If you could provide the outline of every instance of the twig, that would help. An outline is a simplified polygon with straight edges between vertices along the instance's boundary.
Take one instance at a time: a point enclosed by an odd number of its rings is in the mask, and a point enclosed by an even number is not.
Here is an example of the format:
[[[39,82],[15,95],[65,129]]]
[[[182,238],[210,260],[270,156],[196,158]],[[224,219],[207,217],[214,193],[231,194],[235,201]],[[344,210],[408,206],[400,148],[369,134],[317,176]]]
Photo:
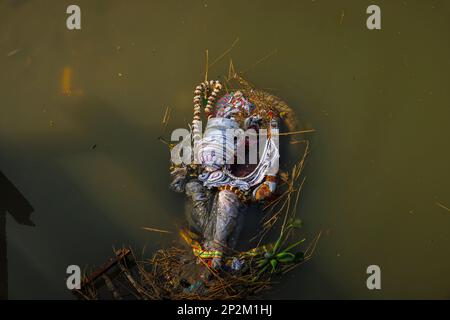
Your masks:
[[[143,230],[154,232],[165,233],[173,233],[170,231],[159,229],[147,227],[142,227]]]
[[[285,132],[279,133],[276,135],[283,136],[298,134],[309,133],[316,132],[316,130],[314,129],[308,129],[306,130],[297,131],[289,132]]]
[[[239,38],[236,38],[232,44],[230,48],[229,48],[224,52],[209,65],[209,68],[211,68],[222,59],[229,53],[231,52],[231,51],[239,41]]]
[[[209,54],[208,49],[206,49],[206,56],[205,71],[205,77],[204,81],[207,82],[208,80],[208,74],[209,64],[208,66]]]
[[[265,56],[260,59],[255,63],[247,69],[245,71],[241,72],[241,75],[243,75],[255,67],[259,64],[263,62],[269,58],[274,55],[278,52],[278,49],[276,49],[269,53]]]
[[[441,203],[439,202],[435,202],[436,205],[441,208],[449,212],[450,212],[450,208],[449,208]]]

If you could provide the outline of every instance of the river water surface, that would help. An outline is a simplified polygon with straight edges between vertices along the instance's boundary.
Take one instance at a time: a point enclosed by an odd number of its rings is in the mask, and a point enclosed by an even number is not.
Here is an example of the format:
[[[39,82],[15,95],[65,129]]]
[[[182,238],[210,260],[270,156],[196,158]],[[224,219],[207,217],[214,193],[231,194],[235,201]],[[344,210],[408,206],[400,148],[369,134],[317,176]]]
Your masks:
[[[152,233],[141,230],[143,226],[176,231],[182,220],[182,201],[168,189],[168,149],[156,139],[162,131],[161,120],[168,105],[173,113],[167,131],[186,126],[190,120],[192,92],[195,85],[203,79],[206,48],[211,62],[222,54],[239,38],[231,53],[235,67],[259,88],[270,88],[292,106],[305,125],[317,131],[309,136],[312,150],[305,171],[306,181],[299,211],[305,237],[310,240],[321,230],[322,236],[314,258],[283,279],[266,297],[281,299],[328,298],[450,298],[450,155],[448,125],[450,117],[449,75],[450,67],[450,3],[446,1],[375,1],[382,10],[382,30],[368,30],[366,8],[374,1],[254,1],[123,1],[77,0],[82,12],[82,30],[69,31],[66,27],[66,8],[73,0],[0,1],[0,168],[34,207],[32,218],[36,227],[20,225],[7,215],[7,230],[10,298],[73,298],[65,286],[65,271],[68,264],[99,265],[112,255],[112,247],[130,244],[150,252],[175,240],[177,235]],[[381,267],[382,289],[371,291],[366,288],[367,267],[374,264]],[[209,69],[210,79],[226,74],[230,54]]]

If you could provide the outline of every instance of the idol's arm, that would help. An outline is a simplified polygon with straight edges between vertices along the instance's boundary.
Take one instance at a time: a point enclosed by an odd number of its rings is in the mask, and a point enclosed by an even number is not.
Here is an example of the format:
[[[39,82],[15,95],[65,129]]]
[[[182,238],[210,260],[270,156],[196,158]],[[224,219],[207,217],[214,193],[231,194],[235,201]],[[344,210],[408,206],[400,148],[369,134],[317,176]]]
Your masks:
[[[254,190],[253,194],[253,198],[258,201],[259,200],[263,200],[271,196],[275,192],[277,185],[277,177],[279,169],[279,162],[277,156],[271,163],[267,171],[264,182]],[[272,134],[278,134],[278,122],[275,118],[271,120],[270,127],[271,135],[271,139],[278,139],[279,137]],[[277,149],[276,152],[280,152]]]

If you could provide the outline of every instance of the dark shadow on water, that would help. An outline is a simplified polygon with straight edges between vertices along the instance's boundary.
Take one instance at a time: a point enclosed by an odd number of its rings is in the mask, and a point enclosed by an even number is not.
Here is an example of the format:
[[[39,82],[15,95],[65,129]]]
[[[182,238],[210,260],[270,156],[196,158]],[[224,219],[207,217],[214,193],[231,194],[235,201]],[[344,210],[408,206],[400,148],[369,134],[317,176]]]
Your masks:
[[[8,299],[8,270],[7,247],[6,224],[6,214],[9,213],[14,219],[18,223],[22,225],[33,226],[35,224],[31,221],[30,216],[34,209],[21,193],[7,177],[0,171],[0,299]]]
[[[93,97],[84,97],[61,102],[70,118],[79,130],[54,133],[52,130],[15,137],[13,141],[0,136],[0,145],[6,156],[0,155],[0,163],[4,170],[8,169],[8,175],[13,176],[24,168],[32,174],[27,179],[27,190],[31,190],[27,196],[39,214],[39,229],[36,234],[47,241],[56,257],[44,264],[52,279],[45,279],[41,276],[33,278],[32,274],[40,274],[33,264],[21,264],[12,277],[22,274],[24,281],[15,285],[14,291],[10,290],[10,296],[32,298],[72,298],[65,287],[65,282],[60,280],[60,275],[70,263],[84,266],[104,263],[112,252],[111,246],[131,245],[140,251],[149,236],[136,226],[136,234],[126,234],[123,229],[108,219],[108,210],[100,206],[95,200],[96,194],[80,187],[59,164],[60,159],[80,154],[88,158],[100,152],[112,162],[132,173],[138,185],[143,186],[151,195],[159,192],[164,181],[155,182],[154,171],[166,170],[167,162],[162,155],[167,148],[156,140],[161,128],[135,125],[124,118],[104,100]],[[29,206],[28,215],[18,213],[27,212],[25,202],[14,210],[9,202],[15,198],[3,189],[14,186],[2,175],[0,194],[0,242],[0,274],[2,278],[0,288],[6,288],[7,271],[5,265],[7,260],[6,247],[6,212],[12,214],[17,222],[32,225],[29,215],[33,209]],[[164,203],[171,203],[172,195],[167,187],[167,192],[159,194],[159,199]],[[151,213],[153,208],[141,207],[136,211],[142,211],[142,215]],[[146,248],[151,251],[158,247],[158,243],[151,242]],[[169,211],[174,217],[183,215],[179,204],[180,210]],[[104,168],[98,167],[98,174],[105,175]],[[112,184],[116,177],[111,175]],[[41,181],[46,187],[38,186]],[[9,204],[12,209],[5,209]],[[115,198],[122,194],[114,194]],[[48,280],[47,286],[42,285]]]
[[[116,165],[131,173],[137,185],[145,189],[149,194],[158,195],[157,200],[166,207],[165,214],[175,221],[183,221],[184,198],[172,193],[167,186],[169,179],[167,169],[169,157],[166,147],[156,140],[161,130],[156,126],[137,125],[122,116],[117,105],[115,108],[105,101],[96,97],[86,96],[67,100],[61,100],[56,104],[61,105],[77,130],[68,130],[40,132],[17,137],[13,140],[0,139],[0,144],[8,157],[0,157],[2,168],[8,167],[8,175],[19,172],[26,166],[31,173],[27,189],[32,191],[28,196],[39,214],[40,235],[51,245],[51,249],[55,254],[55,259],[44,263],[53,281],[43,288],[44,279],[31,279],[31,270],[35,270],[33,265],[23,265],[14,274],[22,274],[31,280],[26,287],[19,284],[15,291],[20,292],[27,297],[40,298],[45,297],[58,298],[70,296],[59,277],[60,272],[71,262],[83,266],[101,263],[111,255],[111,245],[123,243],[135,246],[140,250],[147,238],[139,233],[140,229],[136,226],[136,234],[127,234],[109,218],[108,210],[95,201],[96,194],[80,187],[60,164],[62,158],[80,155],[88,159],[94,159],[97,152]],[[19,224],[33,225],[29,218],[33,209],[7,178],[1,175],[0,203],[1,253],[0,268],[6,265],[6,212],[10,213]],[[243,240],[254,236],[261,217],[261,211],[253,209],[246,216],[246,223],[242,234],[242,244],[256,245]],[[136,214],[156,214],[147,206],[138,207],[138,203],[130,203]],[[1,269],[1,289],[7,285],[7,270]],[[99,166],[95,171],[99,176],[107,177],[109,173]],[[147,246],[150,251],[159,248],[159,243],[152,243]],[[117,176],[111,175],[111,183],[116,183]],[[148,116],[151,117],[155,110],[148,109]],[[110,195],[117,198],[123,196],[119,193]],[[34,296],[33,290],[39,290],[39,296]],[[40,182],[44,183],[45,188],[38,186]],[[60,125],[57,121],[55,129]]]

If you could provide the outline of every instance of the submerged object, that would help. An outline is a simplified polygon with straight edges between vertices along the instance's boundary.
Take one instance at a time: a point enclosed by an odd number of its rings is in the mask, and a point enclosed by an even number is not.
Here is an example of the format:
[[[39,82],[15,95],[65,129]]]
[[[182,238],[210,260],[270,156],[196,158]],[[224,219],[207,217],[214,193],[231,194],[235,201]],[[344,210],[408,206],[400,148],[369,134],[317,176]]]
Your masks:
[[[236,245],[243,222],[243,217],[250,202],[258,202],[266,200],[275,192],[279,165],[278,131],[280,115],[274,104],[264,104],[251,100],[252,91],[248,96],[239,90],[226,93],[215,103],[223,87],[218,80],[203,82],[194,89],[194,112],[192,124],[192,138],[194,146],[194,166],[189,164],[173,165],[171,171],[173,178],[172,189],[178,192],[184,192],[192,203],[192,208],[187,214],[192,228],[202,236],[203,258],[210,259],[209,264],[214,268],[220,268],[224,254],[233,250]],[[201,115],[202,101],[206,101],[204,112],[207,122],[205,133],[201,136]],[[263,148],[259,152],[250,148],[252,143]],[[244,153],[239,159],[237,153],[240,148]],[[254,136],[253,142],[248,140],[248,136]],[[194,174],[187,175],[187,171],[194,171]],[[180,183],[186,187],[180,189]],[[245,153],[248,146],[249,154]],[[250,134],[244,133],[251,130]]]
[[[171,189],[186,196],[186,215],[188,226],[179,231],[184,244],[161,249],[149,258],[136,259],[131,251],[116,252],[116,259],[108,265],[86,277],[82,287],[76,295],[83,299],[119,299],[124,298],[147,299],[242,299],[259,294],[270,287],[272,275],[286,273],[312,256],[320,234],[306,250],[298,250],[304,239],[292,242],[294,231],[300,227],[300,221],[295,218],[295,210],[303,182],[301,175],[308,152],[308,144],[306,140],[298,162],[292,166],[292,171],[279,173],[279,164],[281,149],[278,144],[278,128],[284,126],[291,132],[297,133],[297,119],[287,104],[272,94],[250,87],[243,79],[239,78],[240,87],[221,94],[222,86],[219,81],[209,81],[197,86],[194,92],[194,114],[191,133],[188,137],[188,142],[192,142],[194,162],[171,165]],[[245,214],[251,205],[265,212],[260,229],[259,240],[254,246],[247,244],[244,249],[237,249]],[[256,163],[238,161],[236,151],[241,144],[249,148],[254,141],[264,149],[258,151]],[[244,139],[226,140],[228,129],[237,130],[254,130],[257,139],[252,141],[250,134]],[[205,135],[201,131],[202,107],[207,122]],[[262,241],[269,231],[273,232],[271,241]]]

